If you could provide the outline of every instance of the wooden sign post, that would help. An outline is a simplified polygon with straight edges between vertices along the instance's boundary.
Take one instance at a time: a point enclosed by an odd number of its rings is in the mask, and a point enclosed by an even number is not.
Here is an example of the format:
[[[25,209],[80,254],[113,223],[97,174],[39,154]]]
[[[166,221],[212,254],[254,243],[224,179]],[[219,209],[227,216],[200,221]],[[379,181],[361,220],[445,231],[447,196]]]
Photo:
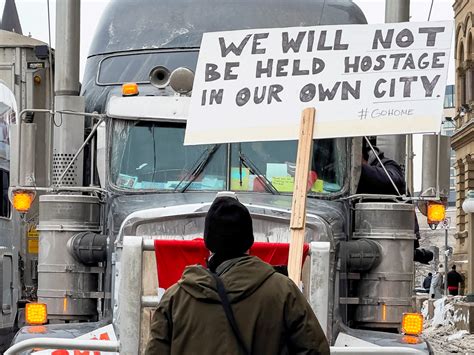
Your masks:
[[[300,130],[296,164],[295,181],[293,195],[291,219],[290,224],[291,234],[289,254],[288,267],[289,276],[298,286],[301,278],[302,261],[305,231],[307,188],[309,173],[311,166],[311,162],[313,143],[313,136],[315,121],[315,108],[307,108],[303,110],[300,125]]]

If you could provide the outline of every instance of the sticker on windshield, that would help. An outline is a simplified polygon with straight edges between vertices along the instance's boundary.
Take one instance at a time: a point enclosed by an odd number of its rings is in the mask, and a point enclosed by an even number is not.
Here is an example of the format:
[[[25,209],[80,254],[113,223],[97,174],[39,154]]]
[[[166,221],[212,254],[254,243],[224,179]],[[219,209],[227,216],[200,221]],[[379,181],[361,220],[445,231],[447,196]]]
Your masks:
[[[135,176],[131,176],[123,174],[119,174],[119,176],[117,180],[117,185],[121,187],[129,188],[133,188],[135,184],[137,181],[137,177]]]

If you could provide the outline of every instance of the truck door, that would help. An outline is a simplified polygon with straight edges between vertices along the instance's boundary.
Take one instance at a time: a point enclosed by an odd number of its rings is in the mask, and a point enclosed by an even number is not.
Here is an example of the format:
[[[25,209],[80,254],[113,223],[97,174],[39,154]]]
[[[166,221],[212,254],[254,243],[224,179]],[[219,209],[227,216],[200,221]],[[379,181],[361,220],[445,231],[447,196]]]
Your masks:
[[[12,295],[13,281],[13,258],[11,253],[7,252],[7,248],[2,247],[0,250],[0,274],[1,280],[0,284],[2,287],[1,291],[2,307],[1,312],[5,318],[9,318],[8,315],[12,313],[13,293]],[[4,323],[6,320],[4,318]]]

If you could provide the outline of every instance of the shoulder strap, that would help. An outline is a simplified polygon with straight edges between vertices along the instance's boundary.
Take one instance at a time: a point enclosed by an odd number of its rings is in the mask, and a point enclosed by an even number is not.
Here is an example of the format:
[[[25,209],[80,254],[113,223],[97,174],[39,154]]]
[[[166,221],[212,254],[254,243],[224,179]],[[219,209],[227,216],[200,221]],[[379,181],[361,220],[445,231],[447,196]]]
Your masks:
[[[234,334],[239,344],[245,355],[249,355],[251,354],[248,350],[243,340],[242,336],[235,320],[235,319],[224,285],[222,281],[218,275],[212,272],[210,272],[216,282],[216,287],[224,309],[226,316]]]

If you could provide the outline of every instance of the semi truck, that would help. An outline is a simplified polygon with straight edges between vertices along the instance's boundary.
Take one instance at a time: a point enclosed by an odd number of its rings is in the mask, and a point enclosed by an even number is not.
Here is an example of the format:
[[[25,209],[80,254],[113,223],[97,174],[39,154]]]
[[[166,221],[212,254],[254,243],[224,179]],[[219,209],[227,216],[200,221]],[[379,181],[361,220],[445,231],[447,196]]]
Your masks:
[[[0,299],[2,300],[0,316],[0,352],[5,351],[19,325],[24,324],[24,304],[36,299],[38,247],[38,233],[36,229],[38,210],[38,202],[32,205],[28,215],[22,215],[12,208],[9,199],[9,186],[22,185],[26,181],[17,181],[18,176],[16,172],[18,152],[12,148],[12,143],[16,138],[11,128],[17,126],[18,114],[26,109],[42,109],[50,106],[52,96],[50,84],[51,67],[50,63],[53,53],[49,53],[48,44],[20,34],[0,29],[0,171],[2,191],[0,214]],[[49,148],[47,135],[49,131],[45,125],[44,112],[36,112],[35,114],[29,113],[24,118],[36,132],[24,130],[24,138],[28,145],[28,149],[24,150],[25,159],[34,158],[37,162],[35,177],[36,184],[47,187],[49,176],[48,162]],[[15,18],[14,14],[5,11],[5,18]],[[29,152],[36,152],[36,155],[28,157]],[[7,7],[12,11],[11,3],[7,2]]]
[[[289,243],[292,188],[274,188],[271,182],[274,176],[291,176],[297,149],[297,141],[260,142],[183,146],[193,79],[203,33],[239,29],[367,23],[364,14],[353,1],[205,0],[195,4],[189,1],[165,0],[111,1],[100,21],[89,54],[81,87],[79,83],[78,61],[80,1],[65,0],[57,3],[57,46],[55,54],[55,100],[53,108],[45,102],[44,110],[32,105],[18,113],[10,126],[12,133],[12,154],[16,154],[9,191],[17,226],[38,232],[37,285],[23,299],[26,325],[19,330],[7,354],[36,352],[40,354],[143,353],[148,337],[152,313],[177,267],[183,263],[177,251],[184,246],[202,249],[196,239],[202,238],[205,214],[216,195],[223,191],[233,192],[252,214],[255,238],[263,247]],[[312,166],[319,178],[308,193],[305,241],[307,245],[301,287],[319,320],[335,354],[348,353],[431,354],[430,346],[421,335],[423,318],[412,310],[414,270],[415,215],[412,200],[404,195],[361,195],[356,193],[361,169],[362,137],[314,140]],[[164,252],[176,252],[167,265],[159,255]],[[49,178],[40,180],[40,171]]]

